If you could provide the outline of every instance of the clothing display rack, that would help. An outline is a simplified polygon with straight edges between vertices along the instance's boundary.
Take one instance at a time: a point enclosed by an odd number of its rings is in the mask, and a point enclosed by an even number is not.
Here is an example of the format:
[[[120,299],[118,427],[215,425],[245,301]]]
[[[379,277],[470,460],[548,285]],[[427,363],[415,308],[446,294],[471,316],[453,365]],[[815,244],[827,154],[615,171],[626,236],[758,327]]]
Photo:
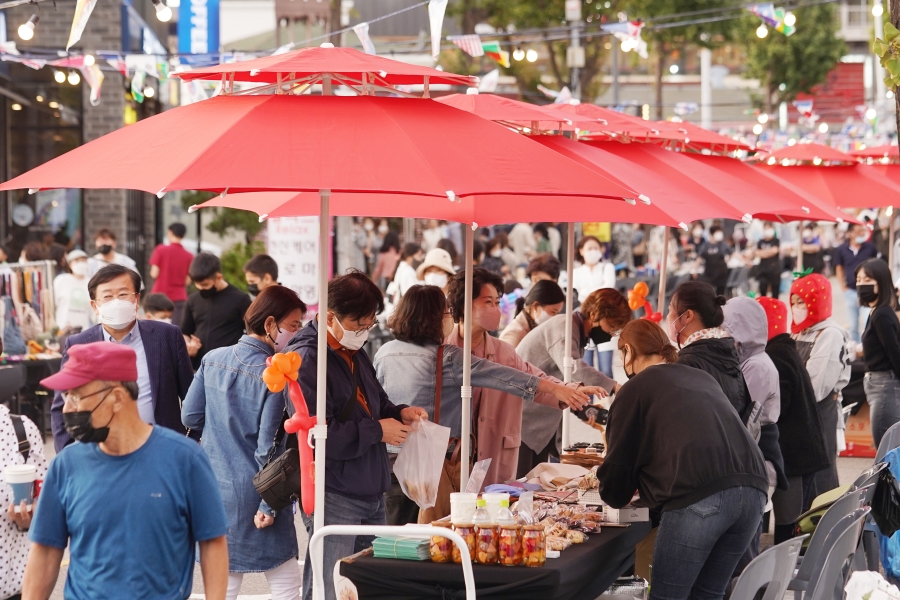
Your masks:
[[[50,331],[55,326],[55,311],[53,289],[53,282],[55,274],[55,261],[40,261],[0,264],[0,297],[11,297],[19,313],[25,305],[30,306],[40,318],[44,331]]]

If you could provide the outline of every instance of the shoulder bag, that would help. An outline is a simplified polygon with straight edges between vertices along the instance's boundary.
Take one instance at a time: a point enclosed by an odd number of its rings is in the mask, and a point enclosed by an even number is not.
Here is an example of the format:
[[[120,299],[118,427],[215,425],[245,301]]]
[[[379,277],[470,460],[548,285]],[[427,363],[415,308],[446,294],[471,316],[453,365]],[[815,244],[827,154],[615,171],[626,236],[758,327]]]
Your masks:
[[[279,456],[275,459],[275,453],[285,434],[284,426],[288,416],[285,408],[281,422],[275,436],[265,464],[262,468],[253,478],[253,484],[255,489],[272,510],[278,511],[289,506],[300,499],[300,476],[299,455],[297,449],[289,447]]]

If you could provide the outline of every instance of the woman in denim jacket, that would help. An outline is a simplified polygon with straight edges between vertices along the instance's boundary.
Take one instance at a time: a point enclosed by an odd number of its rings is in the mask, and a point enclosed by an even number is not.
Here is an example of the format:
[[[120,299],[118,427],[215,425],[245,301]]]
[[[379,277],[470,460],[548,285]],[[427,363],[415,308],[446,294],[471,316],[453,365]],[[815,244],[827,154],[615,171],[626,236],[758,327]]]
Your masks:
[[[374,358],[374,365],[379,381],[393,402],[425,408],[430,420],[434,418],[437,357],[438,348],[454,325],[443,292],[435,286],[413,286],[397,305],[388,325],[397,339],[382,346]],[[593,388],[561,385],[554,379],[547,379],[486,360],[472,357],[472,386],[501,390],[530,402],[534,401],[536,393],[545,393],[554,397],[558,410],[568,407],[578,410],[589,402],[588,394],[597,393]],[[461,430],[461,392],[464,351],[454,345],[443,345],[440,424],[451,429],[451,437],[459,438]],[[392,489],[386,494],[388,522],[392,524],[415,522],[416,506],[399,492],[399,485],[392,475]],[[449,507],[435,506],[437,512],[449,511]],[[447,515],[436,514],[437,519]],[[399,450],[389,447],[389,452]]]
[[[218,482],[229,521],[228,535],[229,571],[227,598],[232,600],[238,596],[244,573],[261,572],[265,574],[275,600],[297,600],[301,584],[297,539],[291,506],[275,512],[258,496],[251,479],[265,463],[285,410],[284,393],[271,393],[262,379],[267,359],[278,351],[282,351],[300,326],[306,307],[294,291],[282,286],[273,286],[262,290],[245,314],[245,333],[236,345],[211,351],[205,356],[183,403],[182,420],[186,428],[202,430],[201,445],[208,455]],[[285,441],[276,450],[276,456],[285,452]]]

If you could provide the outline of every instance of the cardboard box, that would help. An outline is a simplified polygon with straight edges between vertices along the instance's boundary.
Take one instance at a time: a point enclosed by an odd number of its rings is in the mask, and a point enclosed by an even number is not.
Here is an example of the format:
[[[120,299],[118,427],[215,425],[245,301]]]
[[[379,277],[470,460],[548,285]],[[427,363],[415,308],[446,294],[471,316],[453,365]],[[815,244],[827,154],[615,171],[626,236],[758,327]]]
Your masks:
[[[649,509],[636,507],[630,505],[620,509],[614,509],[605,505],[603,511],[607,521],[611,523],[620,523],[643,522],[649,521]]]

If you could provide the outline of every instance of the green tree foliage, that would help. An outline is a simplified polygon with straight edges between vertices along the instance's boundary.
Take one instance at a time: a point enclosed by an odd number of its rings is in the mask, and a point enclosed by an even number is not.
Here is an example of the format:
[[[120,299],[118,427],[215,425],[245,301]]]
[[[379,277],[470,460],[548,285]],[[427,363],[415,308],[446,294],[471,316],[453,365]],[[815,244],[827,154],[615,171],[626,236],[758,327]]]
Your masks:
[[[207,208],[203,211],[210,211],[216,216],[206,225],[208,230],[221,236],[226,235],[233,231],[243,234],[246,244],[250,244],[260,232],[263,226],[256,214],[251,211],[223,208]],[[216,195],[211,193],[198,191],[186,191],[181,193],[181,202],[186,209],[207,201]]]
[[[465,33],[473,33],[475,23],[486,22],[499,30],[510,32],[502,39],[510,44],[504,47],[512,54],[517,37],[514,31],[536,28],[566,27],[564,0],[461,0],[448,7],[448,15],[458,16]],[[608,36],[588,35],[580,39],[585,50],[585,67],[578,72],[583,98],[588,102],[602,92],[601,73],[609,54],[604,45],[612,39]],[[565,86],[574,89],[570,70],[566,64],[566,50],[569,46],[568,33],[564,31],[544,33],[539,43],[532,42],[534,35],[529,35],[529,44],[523,44],[523,49],[541,47],[541,51],[546,54],[550,68],[548,73],[555,81],[553,87],[560,89]],[[522,95],[534,93],[537,84],[541,82],[541,73],[535,63],[511,60],[511,67],[501,71],[515,77]],[[608,8],[602,0],[583,1],[583,18],[591,17],[594,26],[604,17],[609,21],[616,21],[616,14],[623,0],[613,0]],[[452,64],[443,65],[449,70],[451,66],[459,66],[461,70],[454,72],[472,72],[465,69],[466,59],[451,59]]]
[[[733,32],[733,26],[729,21],[695,22],[704,20],[703,11],[713,11],[726,8],[734,8],[734,2],[729,0],[626,0],[625,9],[630,20],[642,20],[648,22],[642,33],[642,37],[648,44],[651,55],[651,60],[655,62],[655,89],[656,119],[663,119],[662,80],[668,60],[672,53],[690,46],[696,46],[712,48],[730,39]],[[693,24],[673,25],[678,22],[689,22]]]
[[[820,4],[793,10],[796,17],[796,32],[788,37],[770,28],[769,34],[761,39],[755,34],[761,20],[751,15],[744,17],[737,28],[739,38],[745,46],[747,54],[747,66],[744,77],[759,79],[764,92],[763,107],[768,113],[780,103],[793,101],[799,93],[810,93],[815,86],[825,81],[828,75],[846,51],[845,43],[837,35],[840,26],[836,4]]]
[[[248,244],[236,244],[222,254],[221,259],[222,274],[225,280],[236,287],[247,292],[247,288],[243,267],[254,255],[266,252],[266,247],[261,241],[254,241]]]

